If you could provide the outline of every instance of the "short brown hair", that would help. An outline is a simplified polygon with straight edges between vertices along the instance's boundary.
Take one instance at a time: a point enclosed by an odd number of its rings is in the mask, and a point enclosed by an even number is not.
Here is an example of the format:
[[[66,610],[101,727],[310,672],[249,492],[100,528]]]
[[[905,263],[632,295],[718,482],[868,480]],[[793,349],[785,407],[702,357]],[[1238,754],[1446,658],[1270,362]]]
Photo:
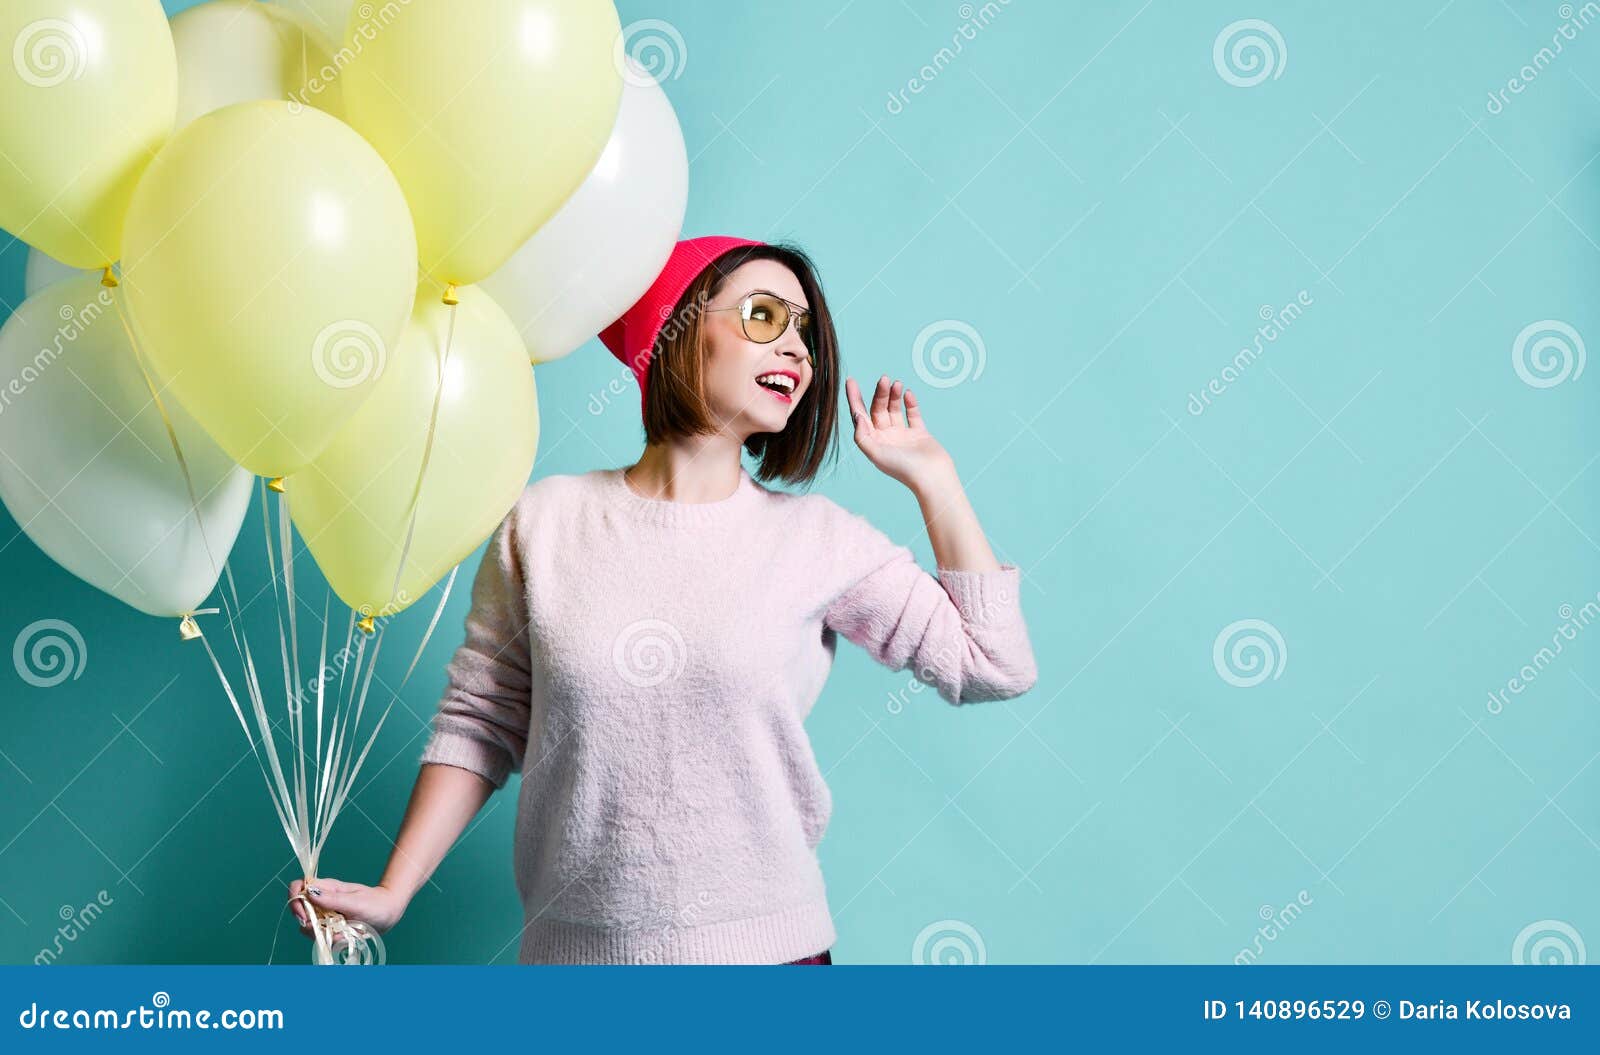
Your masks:
[[[714,432],[704,390],[703,308],[719,293],[731,272],[751,260],[770,259],[786,265],[800,281],[812,314],[813,379],[782,432],[753,434],[743,446],[759,462],[755,474],[761,480],[809,484],[827,462],[837,456],[836,425],[840,375],[836,334],[816,270],[807,253],[787,243],[738,247],[718,257],[688,286],[656,339],[647,375],[643,419],[647,443],[660,443],[671,437]]]

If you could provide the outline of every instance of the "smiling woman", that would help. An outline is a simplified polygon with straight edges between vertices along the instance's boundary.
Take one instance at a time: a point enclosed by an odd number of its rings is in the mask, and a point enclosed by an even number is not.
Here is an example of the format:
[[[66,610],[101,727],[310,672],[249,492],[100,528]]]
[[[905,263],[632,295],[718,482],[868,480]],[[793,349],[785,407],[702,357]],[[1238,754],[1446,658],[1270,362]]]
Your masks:
[[[735,423],[748,434],[743,447],[759,461],[757,477],[794,483],[809,482],[833,454],[839,386],[838,340],[813,261],[798,247],[734,242],[702,269],[678,298],[672,317],[682,322],[658,336],[641,377],[646,442],[661,445],[668,437],[715,434],[719,422]],[[706,253],[725,248],[721,243],[707,239]],[[608,331],[616,355],[621,331]]]
[[[1016,697],[1036,683],[1036,665],[1020,605],[1018,568],[993,557],[948,455],[927,429],[914,396],[884,375],[867,406],[853,380],[846,384],[859,448],[873,465],[911,490],[921,505],[939,567],[933,576],[872,524],[822,496],[768,489],[742,466],[745,453],[762,479],[809,484],[835,450],[840,353],[820,281],[803,251],[735,238],[680,241],[650,289],[600,337],[641,383],[646,447],[634,466],[546,477],[529,486],[491,541],[473,586],[472,604],[406,818],[381,884],[374,887],[321,879],[311,903],[389,928],[489,796],[521,771],[513,867],[527,922],[511,941],[523,963],[666,963],[831,964],[836,933],[817,854],[833,801],[803,724],[826,682],[841,635],[894,671],[909,668],[951,704]]]

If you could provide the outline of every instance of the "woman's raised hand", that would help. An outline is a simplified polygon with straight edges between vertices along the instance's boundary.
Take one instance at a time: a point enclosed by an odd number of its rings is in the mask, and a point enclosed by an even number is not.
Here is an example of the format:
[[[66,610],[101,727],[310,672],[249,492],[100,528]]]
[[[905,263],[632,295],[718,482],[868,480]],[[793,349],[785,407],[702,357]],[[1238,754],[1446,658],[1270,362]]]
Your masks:
[[[860,390],[854,378],[846,379],[846,392],[854,423],[854,438],[857,445],[876,468],[915,491],[930,485],[941,474],[948,474],[953,468],[952,458],[926,428],[917,398],[900,382],[883,375],[877,383],[870,406],[864,404]]]

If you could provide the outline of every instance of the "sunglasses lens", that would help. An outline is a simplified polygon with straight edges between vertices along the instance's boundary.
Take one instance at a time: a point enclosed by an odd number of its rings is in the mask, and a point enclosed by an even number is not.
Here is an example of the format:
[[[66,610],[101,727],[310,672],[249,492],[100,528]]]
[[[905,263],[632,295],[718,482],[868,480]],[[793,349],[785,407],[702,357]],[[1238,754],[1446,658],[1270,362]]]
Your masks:
[[[786,304],[780,299],[771,295],[758,293],[750,297],[744,320],[745,333],[750,339],[759,343],[769,343],[777,339],[787,328],[789,321],[789,311]]]
[[[791,317],[791,311],[786,302],[780,298],[767,293],[755,293],[748,297],[743,309],[743,326],[746,337],[758,343],[770,343],[778,339],[788,328]],[[799,313],[795,323],[796,330],[807,350],[808,357],[815,358],[815,336],[812,313],[808,310]]]

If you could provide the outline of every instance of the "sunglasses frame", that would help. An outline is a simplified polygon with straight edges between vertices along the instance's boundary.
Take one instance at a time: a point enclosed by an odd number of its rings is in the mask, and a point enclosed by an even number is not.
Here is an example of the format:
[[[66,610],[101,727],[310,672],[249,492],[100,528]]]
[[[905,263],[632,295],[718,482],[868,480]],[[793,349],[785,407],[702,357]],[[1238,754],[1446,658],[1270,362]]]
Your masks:
[[[808,360],[814,362],[816,353],[812,344],[814,330],[801,331],[799,321],[803,316],[814,325],[812,309],[797,305],[772,291],[763,289],[754,289],[746,293],[737,304],[722,308],[705,309],[706,313],[739,310],[741,330],[749,341],[760,344],[774,343],[786,333],[792,323],[801,338],[807,352]],[[747,326],[752,309],[754,298],[759,295],[768,296],[784,304],[789,316],[781,330],[769,340],[762,341],[750,334]]]

